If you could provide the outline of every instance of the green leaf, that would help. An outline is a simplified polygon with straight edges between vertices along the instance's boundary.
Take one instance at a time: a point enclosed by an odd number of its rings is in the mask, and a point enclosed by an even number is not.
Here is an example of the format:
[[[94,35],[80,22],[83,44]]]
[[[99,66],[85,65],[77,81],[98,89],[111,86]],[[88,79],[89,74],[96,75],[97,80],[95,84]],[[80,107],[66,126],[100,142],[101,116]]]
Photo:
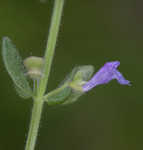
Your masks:
[[[71,92],[71,88],[67,86],[65,86],[65,85],[61,87],[56,89],[44,96],[44,100],[48,103],[48,105],[52,106],[50,105],[55,105],[63,103],[67,97],[68,97]]]
[[[18,87],[19,86],[14,85],[16,91],[19,96],[24,99],[27,99],[33,96],[32,95],[28,95],[30,94],[22,91],[24,90],[20,90],[22,89]]]
[[[8,37],[4,37],[2,43],[2,54],[4,63],[7,70],[15,85],[17,91],[22,97],[27,98],[31,97],[32,95],[32,91],[29,85],[29,83],[26,78],[25,74],[26,72],[23,64],[22,59],[19,54],[12,42]]]
[[[61,104],[64,105],[68,105],[73,103],[77,101],[84,93],[82,92],[73,90],[64,102],[64,103]]]

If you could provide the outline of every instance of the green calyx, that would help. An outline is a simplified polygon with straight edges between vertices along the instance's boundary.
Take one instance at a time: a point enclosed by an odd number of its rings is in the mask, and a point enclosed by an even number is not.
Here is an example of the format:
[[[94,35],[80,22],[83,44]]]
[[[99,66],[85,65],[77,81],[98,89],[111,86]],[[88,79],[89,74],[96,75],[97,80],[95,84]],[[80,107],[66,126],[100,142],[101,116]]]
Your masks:
[[[59,104],[62,105],[67,105],[76,102],[84,93],[82,89],[83,84],[85,84],[91,77],[94,71],[94,70],[93,66],[89,65],[84,65],[86,66],[81,66],[75,67],[72,71],[65,79],[59,87],[45,95],[44,98],[45,101],[51,106]]]
[[[42,75],[42,71],[44,63],[44,59],[41,57],[31,56],[27,58],[24,60],[24,65],[27,71],[27,76],[28,74],[30,78],[35,79],[40,79]]]

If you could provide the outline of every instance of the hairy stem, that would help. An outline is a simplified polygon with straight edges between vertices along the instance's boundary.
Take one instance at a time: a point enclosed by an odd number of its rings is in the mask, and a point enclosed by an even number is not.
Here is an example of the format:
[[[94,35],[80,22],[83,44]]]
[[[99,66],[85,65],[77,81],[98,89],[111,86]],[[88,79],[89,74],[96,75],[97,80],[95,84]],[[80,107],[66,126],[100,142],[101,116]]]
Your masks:
[[[53,58],[55,50],[56,45],[56,41],[58,36],[59,29],[62,15],[64,3],[64,0],[55,0],[53,12],[50,29],[49,32],[48,40],[46,49],[44,58],[45,60],[44,68],[43,71],[43,75],[41,79],[38,87],[36,96],[34,97],[34,101],[32,113],[31,119],[29,133],[28,131],[28,136],[26,144],[25,150],[34,150],[36,142],[39,127],[42,111],[44,102],[43,97],[46,90],[48,80],[51,68]]]

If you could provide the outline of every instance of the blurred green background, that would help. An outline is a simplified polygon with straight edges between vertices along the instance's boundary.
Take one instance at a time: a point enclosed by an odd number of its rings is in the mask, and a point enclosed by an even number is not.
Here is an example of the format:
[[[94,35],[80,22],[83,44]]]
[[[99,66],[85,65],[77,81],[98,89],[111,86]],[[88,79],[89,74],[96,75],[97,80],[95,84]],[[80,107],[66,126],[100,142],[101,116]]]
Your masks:
[[[143,96],[142,92],[143,72],[142,68],[143,62],[143,46],[142,42],[143,36],[143,2],[138,0],[66,0],[63,18],[52,69],[49,84],[49,90],[54,89],[71,69],[76,65],[80,65],[91,64],[95,66],[96,71],[107,61],[119,60],[121,63],[120,70],[128,80],[132,81],[132,87],[119,85],[115,80],[106,85],[98,86],[83,97],[75,104],[65,107],[49,107],[45,104],[42,118],[40,128],[36,150],[113,150],[138,150],[143,149]],[[4,36],[10,37],[19,50],[23,58],[32,55],[43,56],[45,48],[50,20],[51,13],[53,4],[53,0],[49,0],[45,3],[35,0],[0,0],[0,40]],[[12,82],[5,69],[1,57],[0,62],[0,90],[0,150],[23,150],[25,145],[29,123],[32,104],[32,100],[22,100],[15,92]]]

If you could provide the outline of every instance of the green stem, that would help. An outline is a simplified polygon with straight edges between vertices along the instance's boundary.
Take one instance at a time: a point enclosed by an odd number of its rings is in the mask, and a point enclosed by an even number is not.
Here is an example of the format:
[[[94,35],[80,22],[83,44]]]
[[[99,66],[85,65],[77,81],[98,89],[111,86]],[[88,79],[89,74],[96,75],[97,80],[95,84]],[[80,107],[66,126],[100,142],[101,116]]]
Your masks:
[[[48,40],[46,50],[44,60],[45,58],[45,61],[43,75],[40,81],[39,86],[37,90],[36,98],[35,96],[34,98],[34,102],[31,119],[29,133],[28,131],[28,136],[26,144],[25,150],[34,150],[36,142],[38,131],[39,126],[42,112],[44,102],[43,97],[46,90],[48,80],[51,68],[53,58],[55,50],[56,45],[56,41],[58,36],[59,29],[62,15],[64,3],[64,0],[55,0],[53,12],[50,29],[49,32]]]
[[[44,94],[46,89],[49,76],[51,68],[53,58],[55,50],[57,38],[59,30],[61,20],[63,9],[64,4],[64,0],[55,0],[53,16],[52,17],[51,25],[50,29],[49,36],[47,44],[47,46],[44,59],[45,59],[44,70],[43,76],[40,81],[39,86],[38,97],[42,97]]]
[[[41,116],[42,112],[43,104],[44,103],[43,99],[35,99],[34,102],[33,106],[31,119],[29,131],[27,140],[25,150],[34,150],[36,142],[37,135],[40,121]]]

